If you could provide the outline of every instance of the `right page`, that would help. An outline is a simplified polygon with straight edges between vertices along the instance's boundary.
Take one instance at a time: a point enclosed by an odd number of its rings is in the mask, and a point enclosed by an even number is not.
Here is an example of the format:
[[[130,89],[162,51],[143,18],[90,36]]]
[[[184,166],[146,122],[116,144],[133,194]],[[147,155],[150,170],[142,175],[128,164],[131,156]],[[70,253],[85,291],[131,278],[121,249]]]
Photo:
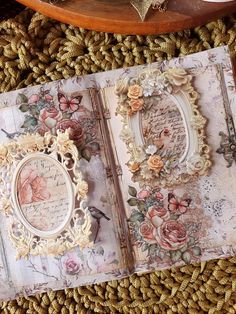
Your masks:
[[[135,73],[123,74],[116,82],[116,87],[104,87],[103,94],[107,106],[111,112],[110,129],[117,157],[122,169],[121,183],[129,228],[129,235],[132,243],[136,272],[169,267],[175,265],[231,255],[236,252],[236,235],[234,231],[236,223],[236,211],[235,198],[236,182],[234,174],[236,169],[235,162],[235,131],[234,127],[235,111],[234,93],[235,89],[232,68],[227,50],[218,54],[212,51],[202,54],[203,59],[193,56],[186,62],[182,58],[152,67],[148,66]]]

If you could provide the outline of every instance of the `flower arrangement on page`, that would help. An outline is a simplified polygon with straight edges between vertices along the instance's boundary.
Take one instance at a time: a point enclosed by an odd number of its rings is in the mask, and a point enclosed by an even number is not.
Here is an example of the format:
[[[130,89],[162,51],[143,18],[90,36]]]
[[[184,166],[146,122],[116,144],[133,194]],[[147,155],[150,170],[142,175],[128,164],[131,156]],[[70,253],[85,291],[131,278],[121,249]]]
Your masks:
[[[0,172],[1,209],[0,238],[0,298],[7,300],[22,295],[28,295],[52,289],[60,289],[121,278],[136,272],[148,271],[236,254],[236,237],[234,231],[236,216],[234,193],[236,186],[234,175],[236,138],[234,126],[235,112],[235,86],[230,56],[226,46],[164,62],[61,80],[0,95]]]

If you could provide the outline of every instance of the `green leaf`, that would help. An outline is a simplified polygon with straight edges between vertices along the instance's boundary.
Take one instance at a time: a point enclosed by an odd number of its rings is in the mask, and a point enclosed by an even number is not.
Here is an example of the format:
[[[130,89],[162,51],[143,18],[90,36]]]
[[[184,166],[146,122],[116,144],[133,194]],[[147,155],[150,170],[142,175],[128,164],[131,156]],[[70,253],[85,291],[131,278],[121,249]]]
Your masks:
[[[135,197],[137,196],[137,192],[136,188],[135,188],[131,186],[129,186],[128,191],[129,195]]]
[[[149,244],[148,253],[150,256],[154,256],[158,255],[159,249],[158,245],[156,244],[151,244],[150,246]]]
[[[179,250],[183,253],[188,249],[188,245],[186,244]]]
[[[145,201],[140,200],[142,201],[140,201],[139,199],[138,204],[137,206],[139,210],[143,212],[144,211],[146,210],[146,206]]]
[[[196,246],[192,248],[193,254],[196,256],[200,256],[201,254],[201,248],[198,246]]]
[[[165,255],[165,253],[164,252],[160,250],[157,255],[158,255],[158,256],[162,261],[164,259]]]
[[[82,158],[83,158],[88,161],[90,161],[91,157],[91,153],[89,149],[86,148],[82,150],[81,153]]]
[[[149,246],[149,244],[145,243],[144,243],[141,248],[142,253],[143,252],[147,250],[148,250]]]
[[[35,118],[31,116],[26,116],[23,124],[21,127],[24,128],[29,128],[33,126],[33,127],[37,126],[38,122],[39,121]]]
[[[134,206],[138,205],[138,199],[134,198],[129,198],[131,199],[127,199],[129,200],[127,201],[130,206]]]
[[[179,217],[179,215],[171,214],[170,216],[170,220],[177,220]]]
[[[23,94],[19,93],[17,97],[18,102],[23,103],[28,103],[28,99],[27,96],[26,96]]]
[[[29,110],[30,106],[26,103],[22,103],[19,108],[20,111],[23,112],[27,112]]]
[[[34,116],[39,114],[39,111],[37,105],[32,105],[30,106],[29,107],[29,112]]]
[[[63,112],[62,118],[65,119],[70,119],[73,113],[71,113],[65,112],[64,114]]]
[[[190,236],[188,241],[188,245],[189,247],[193,246],[195,242],[195,238],[191,236]]]
[[[99,143],[95,142],[94,142],[90,144],[90,146],[93,152],[96,152],[100,150],[100,146]]]
[[[172,263],[176,263],[181,257],[181,253],[178,249],[177,251],[172,251],[170,252],[170,256]]]
[[[191,256],[189,252],[187,251],[183,253],[182,254],[182,260],[187,264],[189,264],[191,260]]]
[[[141,213],[137,211],[136,211],[132,213],[129,219],[129,221],[134,223],[139,222],[143,222],[145,218],[145,216]]]

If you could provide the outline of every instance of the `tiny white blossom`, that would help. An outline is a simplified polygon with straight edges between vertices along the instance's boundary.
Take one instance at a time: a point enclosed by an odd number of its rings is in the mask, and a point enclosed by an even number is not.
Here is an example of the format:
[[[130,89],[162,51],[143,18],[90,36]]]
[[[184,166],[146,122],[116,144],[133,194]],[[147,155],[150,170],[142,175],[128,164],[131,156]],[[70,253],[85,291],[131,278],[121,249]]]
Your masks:
[[[145,151],[146,153],[150,155],[154,155],[156,153],[157,149],[158,148],[154,145],[149,145]]]

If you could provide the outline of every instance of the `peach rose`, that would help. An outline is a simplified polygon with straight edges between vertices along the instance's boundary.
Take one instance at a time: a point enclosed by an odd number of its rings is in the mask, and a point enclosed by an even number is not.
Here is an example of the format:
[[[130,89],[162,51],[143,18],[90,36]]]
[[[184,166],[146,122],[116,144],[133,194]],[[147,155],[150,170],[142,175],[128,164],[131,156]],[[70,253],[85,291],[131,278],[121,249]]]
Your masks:
[[[151,244],[152,243],[156,243],[156,240],[154,236],[154,228],[150,222],[146,221],[144,221],[140,226],[140,227],[139,231],[141,235],[145,241]]]
[[[129,103],[130,107],[131,107],[132,113],[135,112],[136,112],[142,109],[143,107],[144,102],[143,99],[131,99]]]
[[[129,170],[133,173],[137,172],[140,168],[140,164],[136,162],[131,162],[133,163],[129,163],[128,168],[129,166]]]
[[[169,219],[170,215],[168,211],[165,208],[157,206],[158,205],[154,205],[150,207],[149,207],[147,212],[147,216],[150,220],[154,227],[155,225],[156,229],[158,227],[166,220]]]
[[[186,244],[187,240],[187,233],[185,228],[183,224],[179,222],[171,220],[164,222],[157,230],[157,235],[156,239],[158,243],[159,243],[161,247],[167,250],[176,250],[180,249]]]
[[[129,87],[127,96],[132,99],[137,99],[143,95],[143,91],[142,87],[136,84],[134,85],[133,85]]]
[[[147,162],[148,167],[152,170],[157,174],[159,174],[159,173],[163,167],[164,165],[164,164],[160,156],[158,155],[153,155],[151,156],[150,156]]]

